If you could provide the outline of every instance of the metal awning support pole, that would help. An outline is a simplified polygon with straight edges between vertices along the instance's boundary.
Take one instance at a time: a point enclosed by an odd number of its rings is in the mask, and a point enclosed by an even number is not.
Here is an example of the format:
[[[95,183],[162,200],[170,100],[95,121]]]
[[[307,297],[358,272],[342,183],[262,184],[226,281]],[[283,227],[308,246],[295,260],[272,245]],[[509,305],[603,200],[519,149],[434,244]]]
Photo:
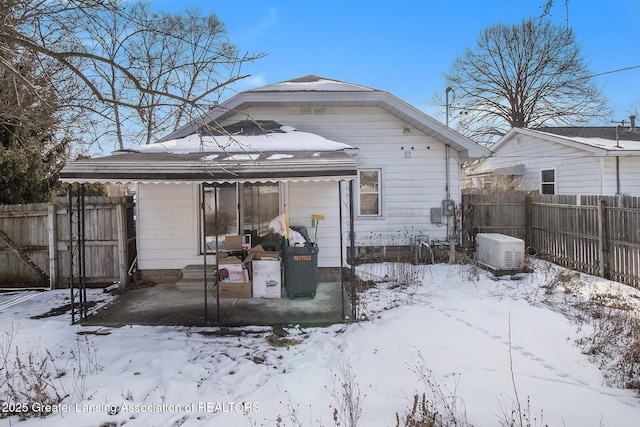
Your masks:
[[[68,242],[69,264],[69,282],[71,306],[72,325],[75,323],[75,302],[74,293],[75,287],[74,276],[73,233],[73,211],[74,213],[73,205],[72,188],[73,184],[68,184],[67,188],[68,194],[68,221],[69,229]]]
[[[78,197],[79,203],[79,213],[78,217],[79,229],[79,242],[80,264],[79,268],[80,274],[81,291],[80,295],[81,305],[81,319],[86,320],[88,316],[88,307],[86,289],[86,257],[85,212],[85,184],[80,184]]]
[[[86,320],[88,316],[88,309],[86,289],[86,259],[85,198],[85,188],[84,184],[78,184],[76,188],[76,193],[74,198],[74,188],[73,184],[68,184],[68,197],[69,239],[68,245],[69,255],[69,281],[71,304],[71,309],[72,325],[78,320]],[[80,318],[76,319],[76,312]]]
[[[219,226],[218,203],[218,189],[217,184],[214,189],[214,196],[215,236],[216,260],[216,303],[217,323],[220,324],[220,300],[219,277],[219,260],[218,251],[219,245],[218,234]]]
[[[349,180],[349,200],[350,228],[349,233],[350,233],[351,267],[351,274],[352,310],[352,314],[353,320],[357,320],[356,290],[355,260],[356,259],[355,242],[354,219],[354,210],[353,187],[353,180]]]
[[[207,264],[207,248],[206,235],[207,237],[206,228],[206,216],[205,187],[205,183],[202,183],[201,188],[200,200],[201,214],[202,241],[203,247],[203,257],[204,279],[204,314],[205,324],[208,324],[208,287]]]
[[[343,220],[342,197],[342,181],[338,181],[338,186],[339,213],[340,251],[340,268],[339,272],[340,276],[341,294],[341,307],[342,319],[345,320],[345,314],[344,281],[343,277],[342,270],[345,264],[344,261],[344,253],[343,249],[344,245],[343,230]]]
[[[208,253],[207,240],[206,215],[206,192],[205,190],[209,185],[202,183],[201,195],[202,223],[203,247],[204,288],[205,296],[204,295],[205,307],[205,323],[209,323],[208,312],[208,305],[209,277],[207,269],[208,265],[207,260]],[[218,202],[218,189],[217,185],[213,185],[213,191],[214,199],[213,203],[214,217],[214,223],[215,245],[216,255],[214,279],[215,283],[214,286],[216,289],[216,322],[220,324],[220,301],[218,277],[219,266],[218,259],[218,247],[219,243],[217,230],[219,229]]]

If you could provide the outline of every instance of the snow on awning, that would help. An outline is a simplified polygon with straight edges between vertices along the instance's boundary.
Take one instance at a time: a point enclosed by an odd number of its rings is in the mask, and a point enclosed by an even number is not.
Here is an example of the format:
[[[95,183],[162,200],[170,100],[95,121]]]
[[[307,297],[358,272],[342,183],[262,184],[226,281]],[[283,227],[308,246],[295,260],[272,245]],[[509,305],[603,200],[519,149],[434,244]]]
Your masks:
[[[210,183],[237,182],[311,181],[326,180],[355,180],[357,166],[353,157],[354,148],[346,144],[332,141],[311,133],[302,132],[290,127],[282,126],[276,130],[256,134],[210,135],[191,135],[184,138],[131,148],[117,152],[110,156],[79,160],[67,164],[60,173],[61,180],[65,182],[103,183],[160,182],[206,182]]]

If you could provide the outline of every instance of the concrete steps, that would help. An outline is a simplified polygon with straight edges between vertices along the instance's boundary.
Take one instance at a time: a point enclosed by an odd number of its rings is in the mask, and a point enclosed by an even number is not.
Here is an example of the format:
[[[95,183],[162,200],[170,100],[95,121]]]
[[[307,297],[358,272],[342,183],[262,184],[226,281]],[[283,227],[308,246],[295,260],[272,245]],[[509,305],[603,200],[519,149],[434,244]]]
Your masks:
[[[186,291],[204,291],[204,265],[188,265],[181,270],[183,278],[176,283],[177,290]],[[215,265],[207,265],[207,277],[209,284],[213,284],[215,280]]]

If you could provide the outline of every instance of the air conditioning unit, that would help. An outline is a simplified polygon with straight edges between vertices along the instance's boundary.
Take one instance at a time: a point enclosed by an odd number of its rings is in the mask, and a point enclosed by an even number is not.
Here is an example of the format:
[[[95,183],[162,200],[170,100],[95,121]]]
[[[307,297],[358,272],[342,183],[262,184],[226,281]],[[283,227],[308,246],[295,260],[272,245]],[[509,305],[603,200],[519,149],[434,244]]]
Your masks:
[[[524,255],[525,249],[523,240],[513,237],[497,233],[480,233],[476,235],[476,261],[494,270],[520,270],[524,265]]]

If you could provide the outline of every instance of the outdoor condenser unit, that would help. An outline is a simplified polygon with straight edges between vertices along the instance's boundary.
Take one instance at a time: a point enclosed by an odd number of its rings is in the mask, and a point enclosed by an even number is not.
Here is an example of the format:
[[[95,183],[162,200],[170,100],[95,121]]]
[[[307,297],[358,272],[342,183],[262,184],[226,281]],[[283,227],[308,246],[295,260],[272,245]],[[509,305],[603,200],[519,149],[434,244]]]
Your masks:
[[[497,233],[480,233],[476,235],[476,261],[494,270],[518,270],[522,268],[524,264],[524,240]]]

